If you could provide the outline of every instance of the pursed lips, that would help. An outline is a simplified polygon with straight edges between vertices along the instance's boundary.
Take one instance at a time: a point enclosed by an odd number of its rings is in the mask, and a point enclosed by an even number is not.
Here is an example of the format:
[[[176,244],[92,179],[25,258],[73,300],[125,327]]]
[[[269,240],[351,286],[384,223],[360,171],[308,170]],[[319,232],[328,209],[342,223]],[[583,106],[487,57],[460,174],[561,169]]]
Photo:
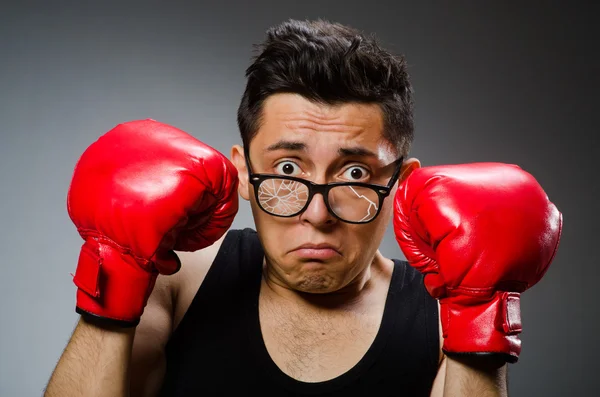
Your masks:
[[[331,244],[327,243],[306,243],[294,249],[290,252],[304,259],[320,259],[322,260],[331,258],[335,256],[341,256],[340,250]]]

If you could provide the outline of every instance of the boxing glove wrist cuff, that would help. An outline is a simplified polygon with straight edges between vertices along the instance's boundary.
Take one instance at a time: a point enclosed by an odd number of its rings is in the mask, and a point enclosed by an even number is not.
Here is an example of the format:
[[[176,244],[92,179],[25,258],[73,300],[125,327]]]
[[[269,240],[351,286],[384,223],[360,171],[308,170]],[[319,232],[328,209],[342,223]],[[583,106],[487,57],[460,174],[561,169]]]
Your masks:
[[[142,263],[127,252],[109,240],[92,237],[88,237],[81,249],[77,268],[73,280],[77,288],[77,304],[76,311],[91,321],[97,323],[102,321],[112,325],[133,326],[138,324],[149,296],[154,286],[158,273],[150,263]]]
[[[487,298],[468,296],[464,295],[447,297],[440,300],[440,314],[444,339],[443,350],[446,355],[467,356],[478,356],[497,355],[503,357],[505,361],[512,363],[517,362],[521,349],[521,342],[518,335],[521,331],[520,304],[520,293],[500,291]]]
[[[100,316],[86,311],[77,306],[76,305],[75,311],[82,316],[85,321],[96,326],[103,328],[129,328],[136,327],[140,321],[140,317],[132,320],[120,320],[107,317]]]

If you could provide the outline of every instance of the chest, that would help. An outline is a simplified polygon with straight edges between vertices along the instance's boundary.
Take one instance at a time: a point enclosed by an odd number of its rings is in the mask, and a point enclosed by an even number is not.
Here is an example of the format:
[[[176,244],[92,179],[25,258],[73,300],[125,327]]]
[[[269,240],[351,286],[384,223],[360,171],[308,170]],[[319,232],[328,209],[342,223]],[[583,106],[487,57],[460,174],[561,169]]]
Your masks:
[[[284,373],[297,380],[308,382],[317,382],[332,379],[346,372],[356,365],[365,355],[373,343],[379,330],[383,314],[385,302],[371,301],[367,308],[363,305],[345,310],[317,310],[281,302],[261,296],[259,300],[259,317],[262,336],[266,348],[272,360]]]

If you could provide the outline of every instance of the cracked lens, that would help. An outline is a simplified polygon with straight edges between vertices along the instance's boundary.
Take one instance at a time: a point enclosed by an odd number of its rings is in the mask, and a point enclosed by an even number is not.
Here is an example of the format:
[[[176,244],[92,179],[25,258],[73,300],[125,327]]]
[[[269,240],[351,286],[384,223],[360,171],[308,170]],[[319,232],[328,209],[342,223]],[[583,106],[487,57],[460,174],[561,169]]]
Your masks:
[[[365,221],[370,219],[375,216],[378,209],[377,203],[371,199],[366,195],[358,191],[356,187],[349,186],[349,189],[356,195],[355,200],[361,200],[362,207],[366,206],[366,215],[362,218],[358,221]],[[374,192],[370,189],[365,189],[372,194]]]
[[[279,215],[291,215],[296,213],[301,210],[304,206],[308,197],[308,188],[304,184],[294,181],[271,179],[263,182],[260,186],[258,192],[258,197],[260,205],[269,212]]]
[[[349,221],[358,222],[364,222],[373,219],[377,213],[379,200],[377,193],[371,189],[357,186],[340,186],[330,190],[329,199],[329,203],[335,213],[342,218]]]

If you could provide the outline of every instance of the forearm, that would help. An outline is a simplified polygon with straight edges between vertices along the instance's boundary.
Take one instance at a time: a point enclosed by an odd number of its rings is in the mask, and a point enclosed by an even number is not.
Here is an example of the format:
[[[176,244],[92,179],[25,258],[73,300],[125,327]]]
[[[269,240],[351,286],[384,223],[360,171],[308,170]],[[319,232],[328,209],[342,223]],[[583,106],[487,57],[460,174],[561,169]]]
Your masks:
[[[135,328],[117,329],[100,328],[80,320],[51,377],[45,392],[44,397],[73,397],[77,396],[96,397],[125,397],[129,395],[129,368]]]
[[[446,370],[443,397],[450,397],[474,396],[483,397],[508,397],[507,372],[507,364],[479,357],[465,358],[456,358],[446,357]]]

